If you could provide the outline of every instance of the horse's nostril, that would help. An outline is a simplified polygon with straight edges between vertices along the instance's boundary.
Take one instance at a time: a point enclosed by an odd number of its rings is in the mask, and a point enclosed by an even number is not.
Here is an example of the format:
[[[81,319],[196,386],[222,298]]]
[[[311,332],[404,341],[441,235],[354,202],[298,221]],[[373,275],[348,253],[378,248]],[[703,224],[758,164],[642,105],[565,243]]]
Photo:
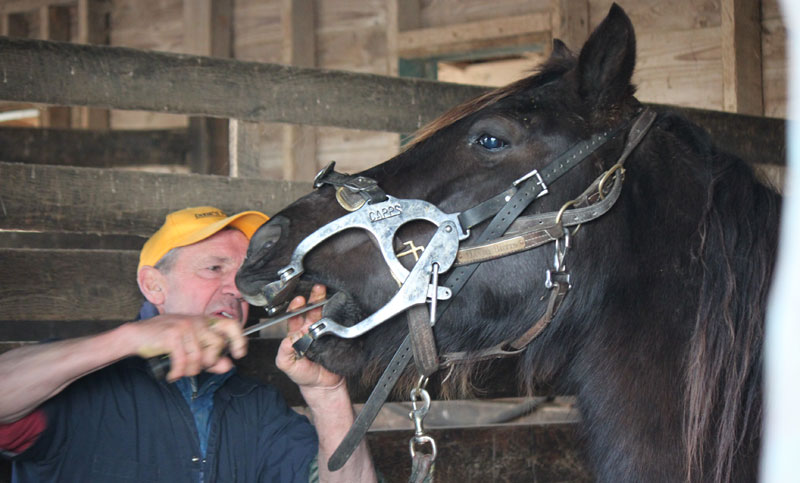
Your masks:
[[[280,218],[275,218],[260,227],[252,237],[248,249],[248,257],[255,253],[262,254],[267,253],[275,247],[280,239],[284,236],[285,229],[289,223]]]

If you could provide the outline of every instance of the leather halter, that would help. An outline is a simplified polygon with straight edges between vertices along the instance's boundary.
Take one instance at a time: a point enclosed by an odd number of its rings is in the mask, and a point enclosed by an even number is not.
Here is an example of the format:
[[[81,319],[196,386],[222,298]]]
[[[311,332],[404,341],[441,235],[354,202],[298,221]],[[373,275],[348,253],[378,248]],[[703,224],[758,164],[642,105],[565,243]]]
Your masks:
[[[280,271],[281,279],[265,287],[264,293],[268,300],[280,302],[293,287],[302,271],[302,257],[312,248],[334,234],[354,226],[375,233],[384,258],[402,287],[389,303],[363,321],[351,327],[343,327],[325,317],[311,326],[308,333],[293,346],[302,355],[316,338],[331,333],[344,337],[356,337],[401,312],[407,312],[410,332],[398,349],[350,430],[329,461],[331,471],[341,468],[364,435],[413,354],[419,372],[426,377],[441,367],[459,362],[517,355],[547,327],[570,288],[569,274],[563,263],[570,228],[595,219],[609,211],[620,195],[623,179],[623,163],[640,142],[654,121],[657,114],[646,108],[636,118],[613,129],[578,143],[549,163],[541,171],[533,170],[517,180],[505,191],[478,205],[457,215],[447,215],[423,200],[398,200],[382,192],[375,181],[363,176],[349,176],[333,171],[333,162],[315,177],[314,187],[331,184],[337,188],[337,201],[351,213],[317,230],[300,243],[292,257],[292,263]],[[556,244],[554,271],[548,270],[547,285],[551,293],[544,316],[538,320],[521,336],[481,351],[444,354],[440,363],[436,353],[432,327],[482,262],[537,247],[552,241]],[[599,177],[577,198],[568,202],[557,212],[520,217],[521,213],[536,199],[549,193],[548,186],[632,124],[626,144],[618,162]],[[411,271],[406,270],[388,250],[397,227],[413,219],[423,219],[433,222],[438,227],[428,246]],[[470,237],[469,228],[492,218],[474,246],[458,249],[459,241]],[[378,234],[374,231],[375,216],[393,218],[394,225]],[[436,283],[438,275],[449,271],[453,267],[442,287]],[[613,175],[613,185],[607,190],[606,185]],[[427,310],[426,300],[430,301],[431,311]],[[560,249],[559,240],[565,240]]]

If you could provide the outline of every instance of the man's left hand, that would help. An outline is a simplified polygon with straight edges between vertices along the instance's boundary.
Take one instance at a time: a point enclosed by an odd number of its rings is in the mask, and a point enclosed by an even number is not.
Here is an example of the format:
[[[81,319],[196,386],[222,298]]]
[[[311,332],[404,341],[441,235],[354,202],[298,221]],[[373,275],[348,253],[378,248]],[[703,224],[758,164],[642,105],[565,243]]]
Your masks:
[[[344,382],[342,377],[329,371],[320,365],[304,357],[299,357],[291,345],[308,332],[308,328],[322,317],[322,307],[310,311],[292,318],[288,320],[288,334],[281,344],[276,359],[276,366],[289,376],[302,389],[320,388],[321,389],[338,387]],[[326,298],[326,287],[317,283],[312,289],[308,299],[308,303],[318,303]],[[306,302],[305,297],[299,296],[293,299],[286,310],[290,312],[304,306]]]

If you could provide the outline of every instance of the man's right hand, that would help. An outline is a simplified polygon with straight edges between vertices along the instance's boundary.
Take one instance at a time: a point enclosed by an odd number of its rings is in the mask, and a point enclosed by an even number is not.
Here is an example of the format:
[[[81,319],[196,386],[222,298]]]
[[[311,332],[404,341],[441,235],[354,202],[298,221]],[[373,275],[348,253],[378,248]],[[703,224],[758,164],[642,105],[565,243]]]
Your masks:
[[[170,314],[157,316],[150,319],[130,323],[122,328],[133,345],[135,354],[145,358],[166,355],[170,356],[170,370],[166,377],[169,382],[187,376],[192,376],[204,371],[222,373],[231,369],[233,365],[230,359],[226,356],[225,349],[229,350],[231,356],[238,359],[247,353],[247,340],[242,335],[241,325],[238,320],[216,317],[180,315]]]

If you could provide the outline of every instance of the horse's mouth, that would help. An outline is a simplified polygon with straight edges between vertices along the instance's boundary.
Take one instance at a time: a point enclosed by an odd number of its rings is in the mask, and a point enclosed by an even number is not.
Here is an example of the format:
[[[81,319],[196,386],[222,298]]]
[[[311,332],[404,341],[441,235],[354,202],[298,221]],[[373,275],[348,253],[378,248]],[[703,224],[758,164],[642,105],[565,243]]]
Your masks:
[[[333,320],[342,325],[349,326],[354,325],[362,319],[363,312],[361,308],[356,302],[354,298],[348,293],[340,290],[329,297],[330,301],[323,307],[322,316]]]

